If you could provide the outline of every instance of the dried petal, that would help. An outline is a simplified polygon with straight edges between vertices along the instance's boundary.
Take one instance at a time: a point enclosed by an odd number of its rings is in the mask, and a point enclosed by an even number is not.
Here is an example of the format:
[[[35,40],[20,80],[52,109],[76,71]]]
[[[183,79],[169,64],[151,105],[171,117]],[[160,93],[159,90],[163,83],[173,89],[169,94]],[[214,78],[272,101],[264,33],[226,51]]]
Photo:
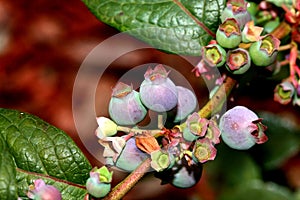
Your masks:
[[[209,120],[208,128],[205,136],[207,138],[214,144],[216,144],[220,143],[220,137],[221,133],[216,122],[217,121],[210,119],[212,120]]]
[[[242,32],[242,41],[245,43],[254,42],[259,40],[260,38],[260,36],[263,30],[263,28],[258,26],[254,26],[254,22],[253,20],[248,22],[247,22]]]
[[[136,145],[139,149],[149,154],[154,151],[160,150],[160,147],[155,137],[150,134],[151,133],[145,132],[141,134],[140,134],[135,137]]]

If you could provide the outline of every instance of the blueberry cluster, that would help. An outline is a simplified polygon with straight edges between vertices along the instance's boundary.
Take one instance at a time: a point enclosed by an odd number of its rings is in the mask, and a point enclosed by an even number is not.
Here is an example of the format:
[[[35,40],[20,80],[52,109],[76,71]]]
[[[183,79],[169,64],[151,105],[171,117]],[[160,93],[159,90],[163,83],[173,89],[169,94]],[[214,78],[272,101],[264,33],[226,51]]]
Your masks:
[[[176,115],[174,121],[179,122],[186,118],[191,112],[193,112],[197,105],[197,100],[195,94],[187,88],[180,86],[176,86],[172,80],[168,77],[168,73],[162,65],[158,65],[153,69],[149,68],[144,75],[145,79],[140,86],[139,92],[132,89],[132,86],[119,82],[113,90],[112,96],[109,105],[109,113],[111,118],[119,125],[135,125],[144,119],[147,113],[147,109],[160,113],[169,111],[176,108]]]
[[[243,74],[250,68],[251,62],[257,66],[267,67],[271,65],[275,62],[280,42],[277,38],[270,34],[260,36],[263,30],[263,27],[254,26],[254,21],[251,20],[251,16],[247,9],[247,3],[244,1],[228,1],[227,6],[222,13],[221,18],[222,23],[219,27],[216,33],[216,40],[211,41],[209,45],[202,47],[202,54],[205,64],[211,67],[220,67],[225,65],[227,70],[233,74]]]
[[[122,83],[118,83],[113,90],[111,99],[109,105],[109,112],[111,119],[104,117],[97,117],[98,127],[96,131],[96,135],[99,139],[99,143],[104,147],[103,155],[106,160],[106,164],[130,172],[136,169],[141,163],[147,159],[151,159],[151,168],[156,172],[156,176],[162,179],[162,183],[169,183],[177,187],[184,188],[190,187],[196,184],[200,180],[202,169],[202,164],[215,158],[217,151],[215,147],[220,141],[220,133],[215,119],[209,120],[201,117],[198,113],[194,112],[197,104],[197,100],[195,94],[190,90],[181,86],[176,86],[172,80],[168,77],[169,72],[162,65],[158,65],[153,69],[149,68],[144,75],[144,79],[140,86],[139,91],[133,90],[132,86]],[[158,119],[157,129],[150,130],[140,128],[139,124],[146,116],[149,110],[153,112],[157,113]],[[174,120],[172,117],[172,123],[176,123],[174,127],[170,129],[164,127],[161,113],[176,109],[176,115]]]

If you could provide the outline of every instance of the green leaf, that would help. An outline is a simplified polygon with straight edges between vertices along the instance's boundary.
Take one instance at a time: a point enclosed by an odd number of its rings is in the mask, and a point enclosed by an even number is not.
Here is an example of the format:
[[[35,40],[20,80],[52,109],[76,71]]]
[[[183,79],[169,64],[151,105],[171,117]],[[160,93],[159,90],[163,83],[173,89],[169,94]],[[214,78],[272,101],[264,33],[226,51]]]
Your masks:
[[[0,134],[0,199],[17,199],[18,195],[17,194],[17,183],[15,177],[16,176],[15,165],[12,157],[2,136]]]
[[[265,112],[259,113],[259,117],[263,118],[263,122],[268,128],[266,132],[267,136],[268,136],[269,140],[265,143],[256,147],[259,154],[259,159],[263,164],[266,169],[273,169],[279,167],[289,158],[296,154],[300,149],[300,130],[295,121],[291,118],[287,116],[283,117],[284,116]]]
[[[201,1],[197,0],[120,0],[108,0],[104,1],[98,0],[82,0],[96,17],[105,23],[114,27],[120,31],[128,33],[148,43],[158,49],[165,51],[179,54],[194,55],[200,55],[201,46],[206,45],[214,36],[219,24],[220,19],[219,18],[225,6],[225,0],[205,0]]]
[[[220,200],[251,200],[255,199],[268,200],[289,200],[293,199],[293,197],[292,193],[288,189],[284,187],[271,182],[267,183],[261,182],[263,181],[255,180],[257,181],[252,181],[243,183],[243,184],[238,187],[232,188],[229,190],[223,193],[219,199]]]
[[[13,188],[16,181],[15,172],[16,169],[30,172],[34,172],[42,176],[49,176],[79,184],[84,184],[89,176],[89,173],[92,168],[89,162],[71,138],[65,133],[35,116],[13,110],[4,109],[0,109],[0,139],[1,148],[0,161],[1,159],[0,167],[1,173],[8,173],[3,176],[1,176],[3,184],[0,184],[0,191],[3,191],[11,185],[12,189],[8,191],[6,191],[8,196],[10,192],[15,194]]]
[[[55,179],[51,177],[42,176],[39,174],[32,173],[18,169],[16,179],[18,183],[19,197],[23,198],[21,199],[26,199],[27,197],[27,193],[29,186],[29,185],[33,184],[34,180],[41,179],[42,179],[46,182],[44,183],[55,186],[61,193],[62,195],[62,199],[71,200],[82,200],[87,193],[87,191],[83,186],[70,183],[56,179]]]

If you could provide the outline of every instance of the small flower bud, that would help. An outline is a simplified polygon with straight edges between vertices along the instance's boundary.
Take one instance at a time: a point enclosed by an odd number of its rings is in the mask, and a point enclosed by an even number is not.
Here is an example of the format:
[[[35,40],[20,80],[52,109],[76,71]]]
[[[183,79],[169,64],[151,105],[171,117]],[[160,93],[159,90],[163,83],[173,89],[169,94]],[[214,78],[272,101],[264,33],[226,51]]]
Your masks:
[[[193,157],[195,161],[202,163],[206,162],[209,160],[214,160],[216,156],[217,151],[213,144],[211,140],[207,138],[201,138],[203,139],[198,139],[195,144],[193,151]]]
[[[96,135],[99,139],[103,139],[103,138],[115,135],[117,132],[117,124],[116,124],[111,120],[105,117],[99,117],[97,118],[98,128],[96,130]]]
[[[208,125],[208,127],[205,137],[209,139],[214,145],[220,143],[220,137],[221,133],[215,120],[211,119],[210,118]]]
[[[104,166],[98,169],[97,167],[93,168],[91,172],[90,173],[90,179],[89,177],[86,183],[86,187],[89,193],[90,194],[95,197],[98,198],[100,198],[106,196],[109,192],[111,188],[111,184],[110,184],[112,180],[112,176],[113,172],[109,172],[109,170]]]
[[[34,181],[34,185],[30,185],[29,188],[29,192],[28,190],[27,195],[30,199],[39,200],[61,200],[62,198],[60,191],[55,187],[51,185],[47,185],[42,179],[38,179]]]
[[[175,163],[175,159],[173,155],[165,151],[161,150],[156,150],[158,151],[153,151],[151,154],[151,167],[158,172],[171,167]]]
[[[210,66],[211,67],[218,67],[222,66],[225,62],[226,58],[226,52],[220,45],[216,44],[212,44],[202,47],[202,56],[206,64]]]
[[[238,22],[233,18],[228,18],[220,25],[216,33],[216,39],[219,45],[220,45],[225,48],[233,48],[237,47],[240,43],[242,39],[240,28],[239,29]]]
[[[285,105],[291,102],[293,96],[295,92],[295,88],[294,87],[290,81],[283,81],[283,82],[277,85],[274,91],[274,101],[276,101],[284,105]]]
[[[206,133],[208,124],[208,120],[205,118],[201,118],[198,113],[195,112],[189,116],[186,121],[186,126],[183,131],[183,136],[185,140],[189,141],[193,141],[200,137],[203,137]]]
[[[227,57],[226,64],[227,70],[234,74],[242,74],[246,72],[250,67],[251,66],[251,62],[250,57],[247,51],[241,48],[239,48],[228,52]]]
[[[249,51],[251,59],[255,65],[260,66],[264,66],[264,67],[268,66],[273,63],[276,59],[278,53],[278,49],[280,44],[280,40],[277,39],[277,38],[270,34],[266,34],[268,35],[263,36],[259,41],[255,42],[250,46]]]

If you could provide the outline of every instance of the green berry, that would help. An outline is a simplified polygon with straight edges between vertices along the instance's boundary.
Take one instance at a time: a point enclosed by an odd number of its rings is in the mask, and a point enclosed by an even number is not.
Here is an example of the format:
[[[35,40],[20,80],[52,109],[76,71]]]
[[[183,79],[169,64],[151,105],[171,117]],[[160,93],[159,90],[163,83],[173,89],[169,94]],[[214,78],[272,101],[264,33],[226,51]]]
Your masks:
[[[241,32],[239,26],[237,22],[234,18],[228,18],[220,25],[216,33],[216,39],[219,45],[220,45],[225,48],[229,48],[231,49],[237,47],[240,43],[242,39]]]
[[[218,67],[222,66],[225,62],[226,58],[226,52],[220,45],[216,44],[212,44],[202,47],[202,56],[206,64],[210,66],[211,67]]]
[[[270,34],[267,34],[258,41],[253,43],[250,47],[249,50],[250,55],[251,59],[255,65],[259,66],[263,66],[265,67],[271,65],[276,59],[280,42],[277,38]]]
[[[241,48],[239,48],[228,52],[227,57],[226,63],[226,67],[228,71],[234,74],[243,74],[250,68],[251,64],[251,60],[248,52],[245,50]]]

